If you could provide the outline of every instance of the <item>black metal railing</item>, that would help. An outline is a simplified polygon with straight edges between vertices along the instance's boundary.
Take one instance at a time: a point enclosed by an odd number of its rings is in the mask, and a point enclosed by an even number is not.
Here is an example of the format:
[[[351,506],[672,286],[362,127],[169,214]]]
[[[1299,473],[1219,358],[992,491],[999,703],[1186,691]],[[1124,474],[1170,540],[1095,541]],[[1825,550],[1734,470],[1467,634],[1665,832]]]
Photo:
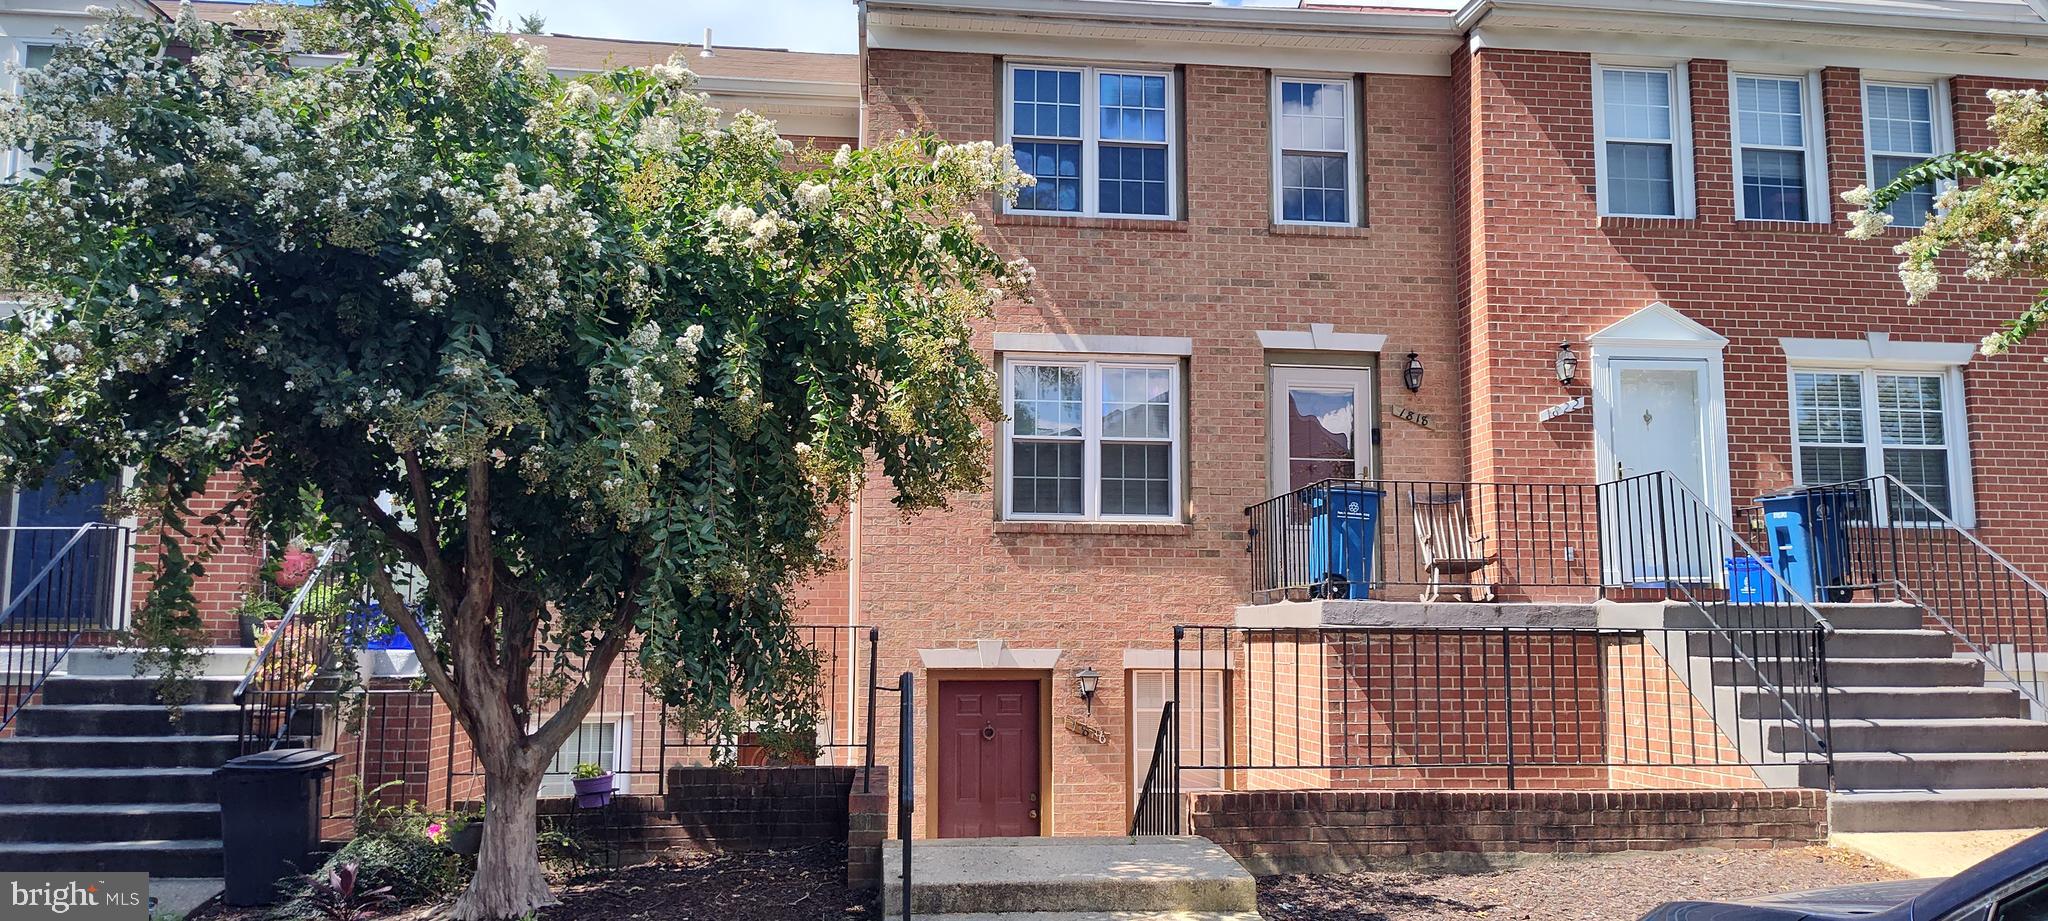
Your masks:
[[[1181,818],[1183,804],[1179,788],[1179,731],[1175,710],[1178,702],[1169,700],[1163,705],[1158,732],[1147,772],[1136,796],[1136,805],[1131,826],[1131,835],[1177,835],[1182,833]]]
[[[88,634],[108,630],[119,624],[128,598],[129,563],[133,547],[130,529],[108,524],[88,524],[75,527],[0,527],[0,730],[6,729],[21,709],[31,703],[51,675]]]
[[[676,712],[650,691],[637,665],[637,651],[629,648],[606,676],[580,728],[561,746],[543,778],[543,796],[567,796],[576,765],[593,763],[612,773],[617,794],[665,796],[668,767],[795,760],[864,767],[861,792],[868,792],[877,753],[874,743],[878,692],[895,690],[878,682],[879,630],[862,626],[798,626],[796,632],[818,665],[816,734],[814,739],[731,736],[679,723]],[[366,790],[401,781],[379,795],[389,803],[411,802],[447,810],[482,798],[484,766],[446,706],[434,692],[395,678],[365,688],[353,729],[336,747],[348,758],[336,768],[338,777],[357,776]],[[338,819],[355,812],[354,783],[330,783],[326,816]],[[536,696],[531,708],[536,720],[546,720],[558,701]],[[631,808],[617,808],[608,816],[623,824],[638,820]]]
[[[1511,627],[1285,627],[1187,626],[1176,628],[1173,683],[1178,725],[1161,728],[1160,751],[1176,750],[1177,773],[1202,783],[1163,779],[1158,762],[1140,801],[1141,818],[1167,833],[1179,827],[1180,793],[1215,787],[1282,789],[1421,786],[1488,789],[1692,786],[1706,773],[1722,784],[1828,784],[1830,768],[1824,670],[1827,632],[1810,627],[1581,626]],[[1206,694],[1208,682],[1222,682],[1227,694]],[[1219,699],[1224,713],[1206,712]]]
[[[292,596],[282,618],[259,637],[258,649],[232,696],[238,709],[240,749],[246,754],[278,747],[295,737],[311,737],[318,729],[305,723],[317,712],[313,706],[336,677],[332,670],[341,652],[349,646],[349,630],[368,631],[376,606],[367,583],[350,568],[347,547],[337,544],[323,550],[316,566]]]
[[[1957,651],[1985,661],[1991,682],[2012,687],[2029,699],[2035,719],[2048,718],[2048,589],[1955,520],[1946,506],[1888,475],[1797,490],[1789,500],[1771,499],[1751,513],[1778,567],[1813,583],[1815,592],[1832,601],[1902,602],[1922,608],[1925,626],[1950,633]]]

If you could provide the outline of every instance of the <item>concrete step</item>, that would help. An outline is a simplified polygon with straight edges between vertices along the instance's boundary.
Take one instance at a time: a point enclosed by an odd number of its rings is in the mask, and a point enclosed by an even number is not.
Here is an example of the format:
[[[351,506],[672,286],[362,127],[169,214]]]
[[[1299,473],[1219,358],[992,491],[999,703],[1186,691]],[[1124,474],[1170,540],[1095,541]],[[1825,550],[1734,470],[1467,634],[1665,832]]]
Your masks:
[[[157,692],[157,679],[128,677],[62,677],[53,677],[44,685],[41,702],[51,704],[163,704]],[[195,679],[192,683],[192,693],[186,704],[207,704],[232,703],[233,692],[240,680],[236,678],[209,677]]]
[[[1846,790],[1829,795],[1830,831],[1837,832],[1926,832],[2048,827],[2048,789],[1979,789],[1937,791],[1915,790]]]
[[[106,840],[169,840],[218,839],[222,834],[219,805],[205,803],[33,804],[0,805],[0,842],[46,842]]]
[[[194,840],[123,841],[0,843],[0,872],[147,872],[153,877],[219,877],[222,873],[222,846],[220,840]]]
[[[1827,638],[1826,647],[1830,660],[1848,659],[1913,658],[1950,658],[1954,652],[1954,642],[1948,633],[1937,630],[1900,630],[1839,630]],[[1695,656],[1728,656],[1736,645],[1753,654],[1759,648],[1769,649],[1772,641],[1740,634],[1733,643],[1725,634],[1708,631],[1698,631],[1688,634],[1688,651]]]
[[[234,735],[186,735],[182,736],[62,736],[0,739],[0,768],[160,767],[218,767],[241,753],[240,739]]]
[[[214,769],[209,767],[180,768],[70,768],[0,769],[0,803],[12,804],[208,803],[216,802]]]
[[[73,650],[64,660],[63,671],[71,677],[107,677],[124,678],[137,676],[142,650],[114,647]],[[200,650],[196,675],[208,677],[225,677],[239,679],[248,672],[250,663],[257,650],[252,648],[214,646]]]
[[[1977,687],[1860,687],[1836,685],[1829,694],[1829,711],[1833,719],[1919,719],[2026,718],[2029,712],[2026,699],[2010,689]],[[1777,719],[1782,712],[1776,695],[1751,687],[1735,688],[1739,717]],[[1821,712],[1817,695],[1787,694],[1799,712],[1816,716]]]
[[[2027,719],[1837,719],[1833,721],[1831,739],[1837,753],[1854,752],[1940,753],[1945,752],[2048,752],[2048,723]],[[1805,752],[1810,744],[1796,726],[1770,724],[1765,727],[1772,752]]]
[[[1910,753],[1839,752],[1835,757],[1835,789],[1914,790],[1944,790],[2048,787],[2048,752],[1988,752]],[[1800,782],[1805,787],[1826,787],[1825,764],[1800,765]]]
[[[1257,913],[1255,879],[1216,844],[1196,836],[1161,837],[957,839],[920,842],[915,849],[911,910],[915,916],[1036,912],[1152,912]],[[882,905],[887,916],[899,917],[902,905],[900,850],[884,849]]]
[[[1814,605],[1815,610],[1838,630],[1892,630],[1903,629],[1918,630],[1927,627],[1922,609],[1913,605],[1897,603],[1851,603],[1847,604],[1824,603]]]
[[[1978,687],[1983,685],[1984,665],[1978,660],[1946,658],[1838,658],[1830,656],[1827,665],[1827,680],[1832,687]],[[1711,660],[1714,681],[1718,684],[1756,684],[1759,672],[1774,685],[1793,688],[1815,685],[1816,677],[1804,660],[1766,659],[1757,663],[1725,658]]]
[[[170,709],[160,704],[36,704],[22,710],[15,721],[16,737],[39,737],[93,735],[107,736],[232,735],[239,731],[241,709],[232,704],[205,704],[179,708],[175,721]]]

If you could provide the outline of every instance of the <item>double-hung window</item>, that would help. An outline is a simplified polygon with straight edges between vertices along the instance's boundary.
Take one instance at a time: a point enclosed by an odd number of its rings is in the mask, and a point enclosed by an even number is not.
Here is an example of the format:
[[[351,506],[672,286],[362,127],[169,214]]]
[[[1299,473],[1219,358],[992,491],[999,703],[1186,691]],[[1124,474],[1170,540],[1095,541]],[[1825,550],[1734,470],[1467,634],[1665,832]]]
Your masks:
[[[1864,87],[1869,186],[1875,189],[1889,184],[1903,171],[1949,149],[1952,142],[1942,87],[1937,84],[1868,82]],[[1922,185],[1896,199],[1888,209],[1894,226],[1920,227],[1933,210],[1937,191],[1933,185]]]
[[[48,65],[57,46],[48,42],[34,43],[25,43],[19,46],[19,57],[17,63],[21,71],[38,70]],[[17,175],[33,165],[26,151],[20,150],[8,150],[0,162],[0,167],[4,167],[8,176]],[[19,76],[9,91],[19,91]]]
[[[1895,370],[1860,368],[1794,369],[1792,374],[1795,463],[1799,484],[1809,486],[1846,482],[1889,474],[1943,514],[1966,523],[1969,517],[1968,472],[1959,372],[1952,370]],[[1902,502],[1891,512],[1894,520],[1914,520],[1918,503]]]
[[[1280,223],[1348,226],[1358,224],[1360,188],[1356,93],[1351,80],[1276,76],[1273,81],[1274,165],[1276,182],[1274,219]]]
[[[1825,190],[1817,82],[1809,75],[1734,74],[1732,80],[1735,102],[1735,125],[1738,215],[1741,219],[1808,222],[1829,220]]]
[[[628,721],[623,717],[593,719],[583,722],[555,754],[543,776],[540,793],[544,796],[568,795],[572,792],[574,771],[579,764],[590,763],[619,775],[630,751],[630,731]],[[627,778],[622,774],[614,779],[614,789],[623,793],[627,788]]]
[[[1599,65],[1594,68],[1594,113],[1597,137],[1596,158],[1599,210],[1604,216],[1691,217],[1692,209],[1690,132],[1684,67],[1626,67]]]
[[[1022,191],[1011,212],[1171,219],[1175,214],[1178,166],[1175,157],[1177,126],[1174,74],[1141,70],[1024,64],[1011,64],[1007,70],[1006,137],[1022,170],[1036,178],[1036,184]]]
[[[1006,488],[1005,517],[1015,519],[1178,520],[1183,423],[1180,418],[1180,367],[1178,362],[1021,357],[1006,360],[1004,371]]]
[[[1227,756],[1226,685],[1227,671],[1189,668],[1179,672],[1180,692],[1184,702],[1178,707],[1179,761],[1186,764],[1221,765]],[[1169,670],[1131,670],[1131,713],[1132,784],[1134,807],[1137,793],[1142,793],[1153,763],[1166,701],[1174,699],[1176,672]],[[1221,790],[1224,786],[1221,770],[1187,770],[1178,777],[1178,789],[1185,791]]]

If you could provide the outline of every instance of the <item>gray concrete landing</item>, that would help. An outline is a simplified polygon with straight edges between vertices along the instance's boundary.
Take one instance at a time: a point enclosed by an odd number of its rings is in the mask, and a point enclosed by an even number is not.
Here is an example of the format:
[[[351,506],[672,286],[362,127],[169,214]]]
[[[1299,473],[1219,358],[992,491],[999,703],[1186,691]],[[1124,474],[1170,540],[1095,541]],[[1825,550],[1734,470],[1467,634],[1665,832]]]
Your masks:
[[[911,891],[913,916],[949,916],[948,921],[989,921],[990,916],[1032,912],[1033,921],[1047,921],[1062,912],[1074,921],[1154,921],[1159,918],[1192,921],[1249,921],[1257,918],[1255,880],[1237,861],[1209,840],[1191,836],[1163,837],[966,839],[919,841],[913,845]],[[887,917],[901,917],[902,893],[900,847],[884,847],[883,906]]]

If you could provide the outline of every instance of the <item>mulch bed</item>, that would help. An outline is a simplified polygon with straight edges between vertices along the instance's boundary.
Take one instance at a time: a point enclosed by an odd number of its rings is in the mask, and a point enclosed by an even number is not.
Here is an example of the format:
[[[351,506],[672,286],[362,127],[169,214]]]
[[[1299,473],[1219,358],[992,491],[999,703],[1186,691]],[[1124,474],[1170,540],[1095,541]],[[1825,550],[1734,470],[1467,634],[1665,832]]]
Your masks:
[[[866,921],[870,918],[869,893],[852,893],[845,886],[845,848],[841,845],[821,845],[809,848],[715,856],[678,852],[664,855],[653,861],[609,872],[556,881],[552,887],[559,904],[539,912],[540,921],[693,921]],[[229,908],[216,897],[188,916],[188,921],[265,921],[269,908]],[[427,921],[447,906],[427,906],[388,912],[378,917],[391,921]]]
[[[1739,851],[1692,851],[1555,862],[1477,875],[1452,875],[1406,872],[1366,872],[1340,875],[1264,877],[1258,881],[1260,911],[1266,921],[1429,921],[1482,918],[1494,921],[1630,921],[1664,901],[1688,899],[1724,900],[1901,878],[1897,870],[1846,851],[1815,847],[1798,849]]]
[[[845,848],[839,845],[822,845],[808,848],[710,857],[677,853],[652,862],[556,887],[560,904],[540,912],[541,921],[629,921],[635,919],[730,921],[846,921],[869,918],[868,893],[850,893],[845,884]]]

